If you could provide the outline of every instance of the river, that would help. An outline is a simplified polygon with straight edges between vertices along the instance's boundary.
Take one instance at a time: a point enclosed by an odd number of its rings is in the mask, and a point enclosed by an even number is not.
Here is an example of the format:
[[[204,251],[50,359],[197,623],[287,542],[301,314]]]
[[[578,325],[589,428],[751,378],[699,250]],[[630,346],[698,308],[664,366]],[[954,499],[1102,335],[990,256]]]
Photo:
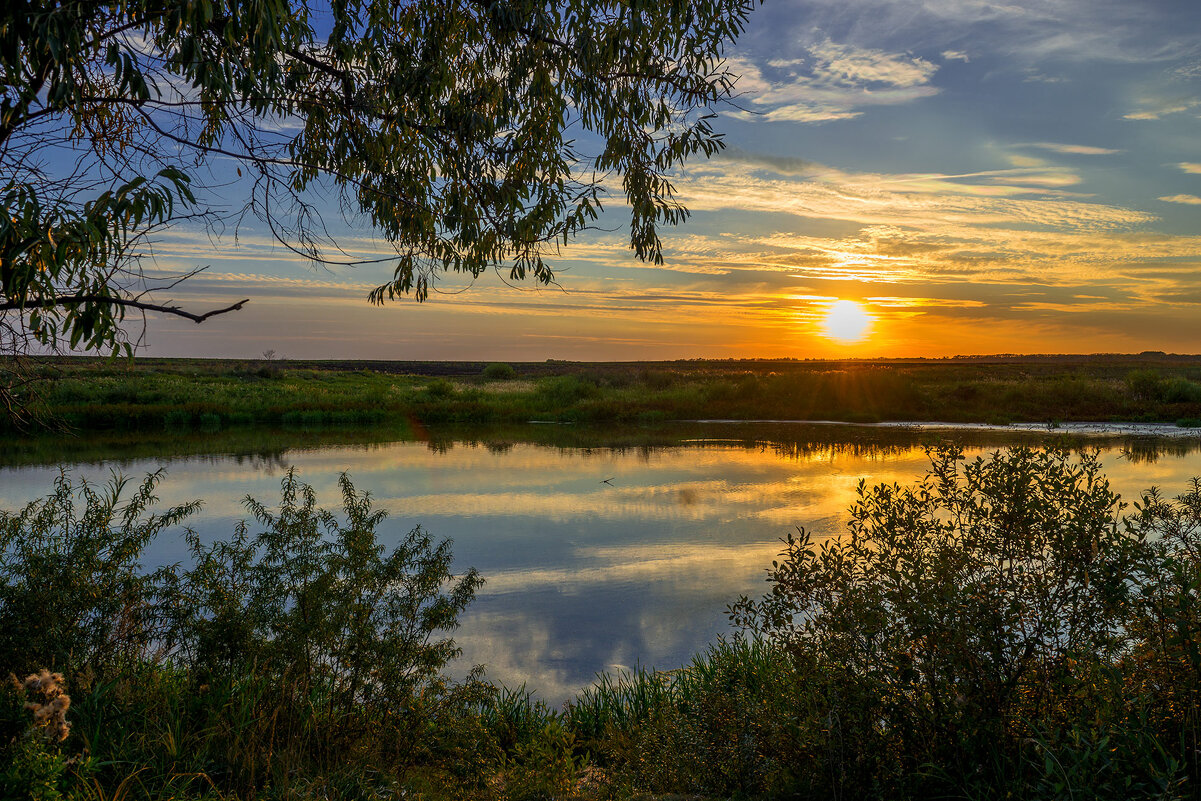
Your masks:
[[[742,594],[758,595],[767,588],[763,577],[785,534],[802,525],[824,538],[842,531],[859,481],[910,483],[922,475],[928,463],[922,444],[955,436],[971,457],[1012,442],[974,432],[889,431],[769,426],[752,427],[715,424],[646,436],[634,433],[615,446],[613,432],[517,432],[428,435],[422,441],[327,436],[278,445],[239,447],[237,436],[190,443],[187,448],[154,447],[165,455],[150,456],[130,442],[88,452],[87,461],[68,465],[77,476],[103,482],[113,470],[135,477],[163,467],[168,474],[159,491],[163,505],[200,498],[205,506],[191,523],[205,539],[227,536],[246,514],[240,501],[249,494],[271,505],[278,500],[279,483],[289,466],[316,489],[321,506],[338,508],[337,476],[343,470],[390,515],[380,531],[386,544],[419,524],[439,539],[453,539],[456,567],[475,566],[487,580],[454,636],[464,650],[455,672],[483,663],[490,678],[510,686],[524,685],[557,705],[593,681],[598,672],[643,667],[675,669],[729,628],[725,606]],[[1201,470],[1201,440],[1088,439],[1088,447],[1098,447],[1112,486],[1129,501],[1153,484],[1174,496]],[[72,462],[69,445],[51,459],[0,453],[0,508],[11,510],[49,492],[60,462]],[[187,555],[178,533],[161,536],[144,556],[147,566],[179,561]]]

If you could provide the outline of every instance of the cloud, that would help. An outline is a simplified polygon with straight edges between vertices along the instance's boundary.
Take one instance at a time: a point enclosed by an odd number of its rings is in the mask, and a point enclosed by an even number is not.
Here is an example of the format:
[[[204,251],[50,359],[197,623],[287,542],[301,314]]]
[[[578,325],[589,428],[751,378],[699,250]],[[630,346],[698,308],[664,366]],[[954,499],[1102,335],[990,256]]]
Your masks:
[[[664,233],[664,266],[648,265],[633,260],[624,234],[599,232],[567,247],[554,263],[566,290],[510,290],[485,279],[476,290],[407,313],[413,316],[450,303],[459,315],[526,316],[549,328],[558,319],[589,317],[612,320],[612,330],[601,338],[615,348],[630,325],[641,326],[646,338],[637,347],[653,348],[666,338],[678,342],[682,317],[707,327],[785,330],[797,316],[797,295],[832,296],[847,292],[883,298],[911,296],[926,299],[907,306],[891,301],[878,303],[898,314],[944,314],[983,302],[996,311],[987,286],[1019,283],[1087,287],[1091,295],[1123,297],[1122,301],[1097,300],[1098,304],[1137,306],[1150,296],[1178,292],[1201,260],[1201,237],[1167,235],[1147,229],[1155,215],[1063,191],[1081,180],[1074,172],[1026,156],[1017,167],[961,173],[893,173],[845,171],[815,162],[734,148],[717,159],[694,166],[677,184],[682,199],[696,214],[688,228]],[[240,286],[258,298],[362,305],[363,292],[377,280],[359,271],[340,275],[324,272],[301,277],[256,274],[272,265],[254,263],[279,248],[268,239],[244,236],[215,272],[188,282],[189,291],[226,294]],[[175,239],[186,258],[213,244],[203,236]],[[755,219],[754,230],[732,230],[727,221],[731,210]],[[365,237],[347,244],[365,253],[382,244]],[[1026,301],[1079,306],[1079,300],[1057,297]],[[566,333],[538,331],[542,340]],[[469,281],[450,275],[445,286]],[[1138,274],[1158,267],[1163,275]],[[583,342],[585,331],[567,337]],[[240,256],[247,266],[232,264]]]
[[[1177,165],[1183,172],[1191,174],[1201,174],[1201,163],[1182,162]]]
[[[814,123],[848,119],[861,116],[863,107],[900,104],[937,94],[938,89],[929,84],[938,67],[929,61],[906,53],[894,53],[833,42],[827,39],[808,46],[802,57],[770,59],[760,66],[748,58],[734,57],[727,63],[740,77],[737,87],[751,104],[762,109],[758,114],[745,110],[730,113],[741,119]]]
[[[1162,196],[1158,198],[1160,201],[1179,204],[1192,205],[1201,205],[1201,197],[1189,194],[1176,194],[1178,195]]]
[[[917,52],[945,63],[970,55],[971,62],[997,66],[1014,76],[1054,81],[1079,80],[1081,67],[1097,64],[1150,65],[1154,67],[1196,64],[1195,27],[1185,23],[1180,11],[1170,2],[1130,2],[1126,0],[777,0],[756,13],[772,20],[771,26],[751,31],[746,43],[778,56],[788,45],[817,31],[864,46]]]
[[[761,119],[772,122],[784,122],[817,123],[851,119],[861,116],[863,112],[845,110],[828,107],[817,107],[799,104],[783,106],[763,114]],[[742,119],[749,119],[754,118],[748,115]]]
[[[879,50],[860,48],[827,41],[809,47],[810,53],[816,61],[814,69],[815,77],[833,82],[840,81],[856,85],[877,84],[903,88],[926,84],[937,70],[937,66],[925,60],[905,54],[892,54]]]
[[[679,185],[686,204],[699,213],[693,226],[704,227],[708,211],[719,221],[728,211],[771,212],[775,231],[727,233],[709,244],[708,263],[719,264],[746,283],[752,276],[787,275],[820,294],[824,284],[828,295],[841,291],[865,292],[864,286],[889,287],[888,291],[866,291],[874,296],[898,296],[900,287],[928,287],[914,296],[939,300],[952,286],[962,287],[953,306],[964,308],[991,295],[986,286],[1033,284],[1075,287],[1073,295],[1027,301],[1083,309],[1082,297],[1091,296],[1090,304],[1115,310],[1149,307],[1155,294],[1178,289],[1201,262],[1201,237],[1160,233],[1149,228],[1158,218],[1146,212],[1042,187],[1075,179],[1069,172],[1059,176],[1047,165],[970,173],[912,174],[854,173],[810,163],[793,175],[771,174],[770,159],[743,152],[741,160],[709,163],[709,172]],[[704,236],[692,235],[688,253],[676,254],[666,241],[668,265],[707,260]],[[1159,277],[1139,273],[1157,266],[1173,268]]]
[[[718,161],[731,161],[740,162],[755,167],[762,167],[778,175],[789,176],[812,176],[829,170],[825,166],[806,159],[779,156],[746,150],[736,146],[729,146],[712,157]]]
[[[1201,101],[1189,100],[1182,101],[1178,100],[1165,101],[1148,99],[1140,101],[1139,105],[1145,106],[1142,110],[1128,113],[1123,115],[1123,119],[1138,121],[1149,121],[1158,120],[1164,117],[1190,111],[1201,105]]]
[[[821,220],[840,220],[868,225],[916,225],[943,227],[959,224],[980,225],[1018,224],[1093,231],[1121,230],[1153,221],[1155,217],[1144,212],[1083,200],[1048,188],[1070,185],[1079,179],[1075,174],[1038,167],[959,174],[902,174],[846,173],[830,168],[810,181],[758,175],[745,164],[711,162],[706,171],[698,170],[693,179],[679,186],[686,205],[695,210],[721,210],[768,211]]]
[[[1020,147],[1034,147],[1052,151],[1057,153],[1073,155],[1109,155],[1121,153],[1121,150],[1093,146],[1047,142],[1033,142],[1016,145]]]
[[[968,54],[962,51],[954,50],[946,50],[941,53],[941,57],[946,61],[961,61],[966,63],[971,61]]]

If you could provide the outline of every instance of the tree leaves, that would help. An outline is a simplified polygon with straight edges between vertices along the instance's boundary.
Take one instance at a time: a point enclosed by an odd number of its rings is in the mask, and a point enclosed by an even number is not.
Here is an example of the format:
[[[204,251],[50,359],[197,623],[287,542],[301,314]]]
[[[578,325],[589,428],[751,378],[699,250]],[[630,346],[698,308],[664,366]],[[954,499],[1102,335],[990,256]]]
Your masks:
[[[14,136],[24,127],[49,119],[91,140],[99,162],[107,149],[134,147],[146,161],[183,173],[185,159],[231,158],[258,179],[249,207],[295,250],[321,261],[319,210],[306,193],[334,186],[351,212],[365,216],[396,247],[395,279],[370,294],[375,303],[414,291],[421,300],[441,269],[474,274],[508,262],[511,277],[554,280],[547,258],[594,222],[605,200],[620,191],[630,209],[630,246],[639,258],[661,261],[658,227],[685,219],[666,173],[695,153],[710,155],[722,146],[703,110],[729,96],[734,78],[720,69],[721,50],[739,33],[753,4],[751,0],[655,3],[566,0],[549,4],[532,0],[419,1],[351,0],[322,8],[276,0],[186,0],[96,4],[74,0],[51,8],[11,3],[0,20],[0,58],[7,82],[0,125],[0,145],[35,146]],[[88,217],[112,232],[98,237],[115,249],[136,231],[136,219]],[[0,180],[29,187],[44,203],[48,187],[22,176],[19,161]],[[136,160],[122,163],[109,179],[114,186],[136,182]],[[89,189],[96,181],[87,168],[67,179]],[[190,193],[178,197],[191,207],[198,199]]]
[[[3,307],[30,311],[29,326],[33,335],[46,346],[65,338],[72,347],[83,347],[94,350],[109,347],[115,352],[122,346],[119,330],[125,307],[107,302],[117,296],[115,288],[108,283],[102,266],[112,262],[127,239],[145,228],[171,219],[178,204],[195,202],[187,173],[168,166],[149,179],[139,176],[82,204],[55,202],[48,205],[34,185],[11,183],[0,188],[0,204],[7,212],[0,219],[0,286],[3,290]],[[88,301],[61,303],[63,298],[86,296]]]

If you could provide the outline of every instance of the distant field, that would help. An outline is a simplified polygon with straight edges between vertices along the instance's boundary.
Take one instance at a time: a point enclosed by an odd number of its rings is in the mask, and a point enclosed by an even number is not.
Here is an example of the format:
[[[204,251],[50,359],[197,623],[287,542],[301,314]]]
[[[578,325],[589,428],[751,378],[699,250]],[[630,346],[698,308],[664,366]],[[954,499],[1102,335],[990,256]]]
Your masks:
[[[818,361],[765,360],[583,363],[552,361],[533,363],[331,361],[54,359],[40,363],[42,406],[48,417],[81,431],[208,431],[266,426],[308,428],[392,425],[404,428],[443,424],[522,423],[534,420],[588,423],[648,424],[706,418],[874,421],[1020,422],[1127,421],[1201,425],[1201,358],[1144,354],[1135,356],[990,357],[937,360]]]

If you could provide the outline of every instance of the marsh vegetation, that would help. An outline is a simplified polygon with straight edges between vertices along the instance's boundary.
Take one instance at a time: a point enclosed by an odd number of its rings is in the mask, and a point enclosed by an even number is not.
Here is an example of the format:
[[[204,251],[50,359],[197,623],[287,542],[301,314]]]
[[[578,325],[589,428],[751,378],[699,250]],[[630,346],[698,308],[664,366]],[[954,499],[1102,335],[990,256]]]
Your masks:
[[[996,360],[936,360],[863,362],[715,361],[593,364],[554,362],[531,364],[316,362],[185,360],[63,360],[45,363],[41,389],[43,418],[80,431],[213,432],[227,429],[272,426],[294,428],[371,427],[410,431],[413,425],[514,424],[533,420],[578,423],[654,425],[667,421],[704,419],[970,422],[999,424],[1080,421],[1135,421],[1201,424],[1201,360],[1184,357],[1028,357]]]

